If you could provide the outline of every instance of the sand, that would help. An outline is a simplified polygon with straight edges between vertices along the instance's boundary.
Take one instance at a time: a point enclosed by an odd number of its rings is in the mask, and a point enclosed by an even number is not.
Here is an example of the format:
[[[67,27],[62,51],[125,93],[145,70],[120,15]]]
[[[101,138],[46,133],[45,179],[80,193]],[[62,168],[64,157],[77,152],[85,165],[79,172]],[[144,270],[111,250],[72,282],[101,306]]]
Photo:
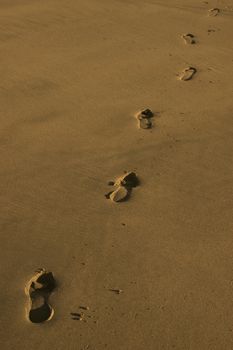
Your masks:
[[[0,0],[0,65],[1,69],[0,92],[0,127],[1,265],[1,316],[0,339],[1,349],[108,350],[171,350],[229,350],[233,348],[233,266],[232,209],[232,153],[233,8],[232,1],[157,0],[40,0]],[[50,321],[37,324],[30,322],[26,311],[29,301],[24,287],[40,267],[53,273],[57,286],[48,299],[55,313]],[[107,184],[122,175],[126,171],[136,172],[141,184],[134,189],[127,201],[116,203],[106,199],[105,194],[111,189]],[[154,112],[153,126],[147,130],[138,128],[134,113],[147,107]],[[189,81],[179,80],[180,73],[188,67],[195,67],[196,73]],[[183,34],[194,34],[195,44],[184,43]],[[220,8],[216,16],[208,15],[211,8]]]

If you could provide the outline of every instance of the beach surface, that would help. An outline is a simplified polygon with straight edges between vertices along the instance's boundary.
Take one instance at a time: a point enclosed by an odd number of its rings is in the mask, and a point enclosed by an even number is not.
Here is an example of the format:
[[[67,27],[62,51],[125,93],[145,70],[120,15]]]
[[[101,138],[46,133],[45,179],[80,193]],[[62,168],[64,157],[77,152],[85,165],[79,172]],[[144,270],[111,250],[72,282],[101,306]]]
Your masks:
[[[0,343],[3,350],[88,350],[233,350],[233,238],[232,234],[233,114],[232,82],[233,78],[233,5],[231,0],[196,1],[192,0],[29,0],[0,0],[0,202],[1,248],[0,261],[1,283]],[[28,319],[29,298],[24,287],[40,267],[52,272],[57,285],[48,298],[54,314],[49,321],[35,324]],[[104,196],[114,188],[107,183],[130,171],[136,172],[140,183],[125,201],[116,203]],[[154,113],[151,128],[141,129],[135,114],[148,107]],[[196,69],[186,81],[190,67]]]

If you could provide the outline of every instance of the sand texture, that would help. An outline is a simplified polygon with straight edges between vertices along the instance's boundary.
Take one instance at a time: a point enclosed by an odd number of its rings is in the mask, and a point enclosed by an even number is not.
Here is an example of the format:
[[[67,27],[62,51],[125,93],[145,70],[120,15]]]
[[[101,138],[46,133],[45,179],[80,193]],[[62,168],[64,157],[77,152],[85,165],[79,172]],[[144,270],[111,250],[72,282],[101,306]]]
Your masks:
[[[0,266],[1,276],[0,349],[8,350],[233,350],[233,238],[232,234],[233,114],[233,0],[0,0],[0,233],[1,243]],[[118,179],[131,172],[137,175],[137,187]],[[139,117],[139,111],[149,110],[154,113]],[[55,281],[50,287],[46,280],[48,276]],[[189,68],[196,70],[190,76]]]

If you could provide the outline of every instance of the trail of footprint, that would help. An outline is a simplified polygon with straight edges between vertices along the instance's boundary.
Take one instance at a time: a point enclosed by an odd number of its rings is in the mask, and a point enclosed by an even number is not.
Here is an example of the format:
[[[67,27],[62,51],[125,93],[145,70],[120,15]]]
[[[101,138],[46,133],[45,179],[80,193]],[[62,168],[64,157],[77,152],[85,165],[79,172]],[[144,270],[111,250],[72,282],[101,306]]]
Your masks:
[[[152,128],[152,123],[151,118],[155,117],[154,116],[154,113],[149,109],[145,109],[140,111],[135,115],[136,119],[137,117],[138,123],[139,128],[144,129],[148,129]]]
[[[186,33],[188,34],[183,34],[182,37],[184,40],[186,44],[195,44],[196,42],[194,35],[190,33]]]
[[[196,68],[192,67],[188,67],[184,69],[183,72],[181,72],[179,79],[185,81],[191,80],[196,72],[197,71]]]
[[[25,288],[25,292],[29,299],[29,306],[27,310],[27,316],[29,320],[33,323],[40,323],[46,321],[51,320],[54,314],[54,310],[48,302],[49,297],[55,287],[55,281],[52,272],[47,272],[45,269],[41,269],[30,279]]]
[[[212,16],[213,17],[218,15],[220,11],[220,9],[218,8],[213,8],[209,10],[208,11],[208,16]]]
[[[109,184],[118,187],[113,191],[112,191],[105,195],[106,198],[109,199],[114,202],[121,202],[127,200],[130,195],[133,188],[138,186],[139,185],[139,181],[137,175],[133,172],[126,172],[125,174],[121,176],[115,181],[110,181]]]

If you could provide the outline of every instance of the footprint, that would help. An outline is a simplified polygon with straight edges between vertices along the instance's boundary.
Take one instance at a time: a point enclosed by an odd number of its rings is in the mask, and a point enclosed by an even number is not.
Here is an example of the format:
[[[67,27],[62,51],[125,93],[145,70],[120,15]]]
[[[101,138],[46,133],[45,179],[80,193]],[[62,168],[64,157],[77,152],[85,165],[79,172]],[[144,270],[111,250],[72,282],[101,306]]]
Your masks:
[[[152,124],[151,120],[147,119],[139,119],[139,127],[142,129],[150,129],[152,128]]]
[[[144,129],[148,129],[152,128],[152,123],[151,118],[153,118],[154,114],[150,109],[146,109],[139,111],[136,115],[137,121],[138,119],[138,124],[139,128]]]
[[[139,181],[137,176],[135,172],[126,172],[126,173],[118,178],[114,183],[114,185],[121,185],[126,187],[129,188],[137,187],[139,185]]]
[[[220,11],[220,9],[218,8],[213,8],[209,10],[208,11],[208,16],[212,16],[213,17],[218,15]]]
[[[196,72],[197,71],[196,68],[192,67],[187,67],[187,69],[186,67],[180,75],[179,79],[185,81],[191,80],[194,75]]]
[[[207,30],[208,34],[212,32],[216,32],[216,30],[214,29],[209,29]]]
[[[195,44],[196,42],[193,34],[189,33],[185,34],[183,34],[182,37],[184,40],[186,44]]]
[[[106,198],[109,199],[114,202],[121,202],[127,200],[130,195],[133,188],[138,186],[139,185],[139,181],[137,175],[133,172],[125,172],[125,174],[121,176],[115,181],[110,181],[109,184],[117,187],[116,189],[112,191],[105,195]]]
[[[126,200],[126,198],[127,198],[129,194],[129,190],[125,187],[123,186],[119,186],[116,190],[111,193],[109,197],[112,200],[110,201],[116,202],[120,202]]]
[[[123,290],[119,289],[110,289],[108,290],[117,294],[119,294],[123,293]]]
[[[48,272],[44,269],[41,269],[30,279],[25,288],[25,292],[29,299],[29,307],[27,311],[27,316],[29,320],[33,323],[40,323],[46,321],[51,320],[54,314],[53,308],[49,305],[48,300],[50,295],[56,286],[54,278],[52,272]]]
[[[70,314],[72,319],[75,320],[77,320],[82,321],[84,318],[84,313],[71,312]]]

